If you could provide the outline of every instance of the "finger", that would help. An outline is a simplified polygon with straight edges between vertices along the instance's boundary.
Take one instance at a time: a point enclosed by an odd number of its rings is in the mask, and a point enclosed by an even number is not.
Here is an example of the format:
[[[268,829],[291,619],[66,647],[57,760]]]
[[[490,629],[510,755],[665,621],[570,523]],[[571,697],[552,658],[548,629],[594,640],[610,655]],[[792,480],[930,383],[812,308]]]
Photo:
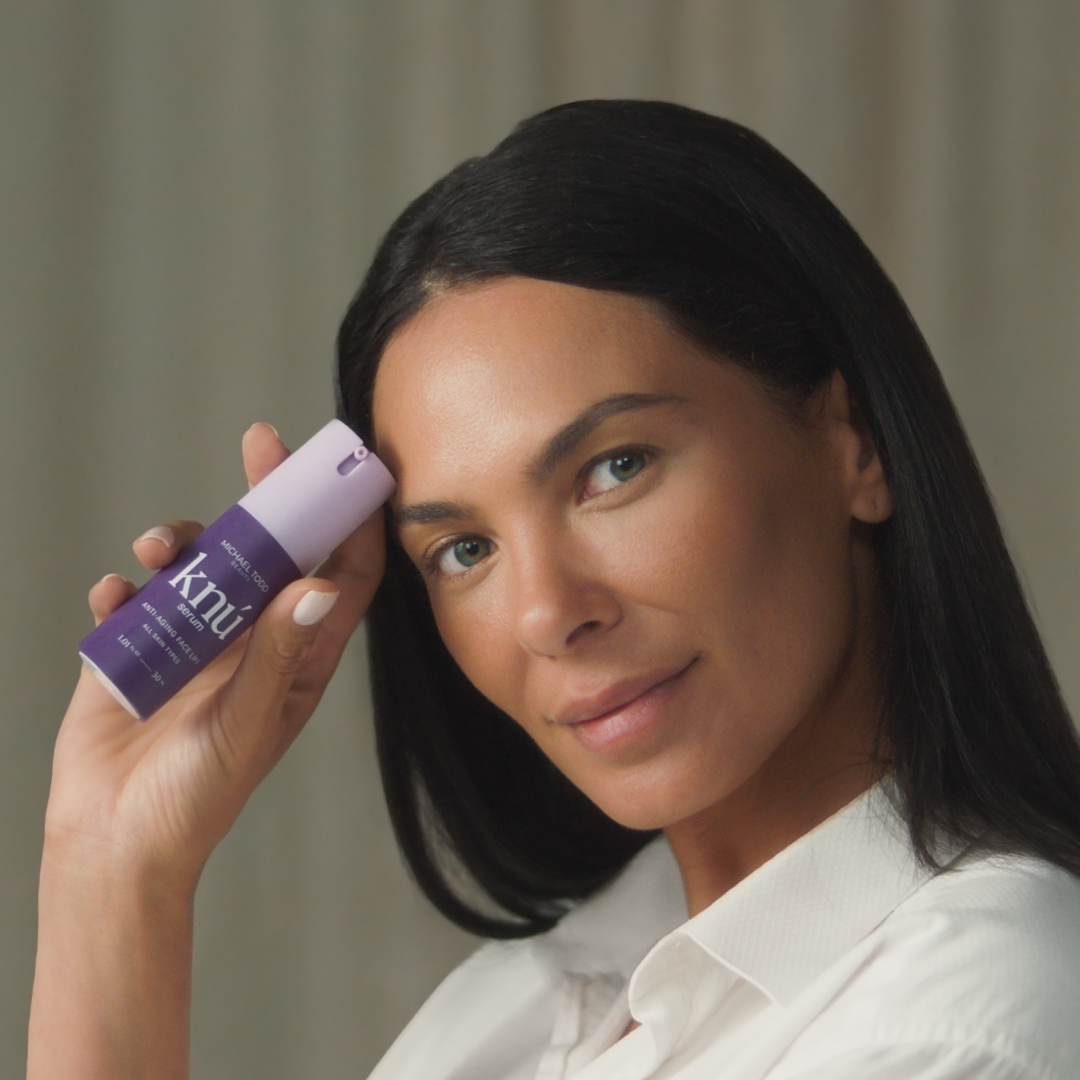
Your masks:
[[[327,580],[337,587],[341,593],[341,600],[325,623],[327,632],[348,637],[365,614],[383,576],[385,565],[384,511],[380,508],[344,541],[328,558],[317,571],[319,578]]]
[[[145,532],[133,542],[133,550],[141,563],[149,569],[159,569],[170,564],[174,560],[178,553],[200,535],[204,528],[198,521],[173,520],[153,527]]]
[[[88,595],[88,602],[96,624],[98,625],[136,592],[136,586],[116,573],[107,575],[92,587]]]
[[[274,761],[297,732],[283,732],[281,723],[286,697],[320,634],[320,625],[335,607],[340,594],[329,582],[313,579],[302,579],[286,588],[268,607],[254,625],[243,658],[222,695],[221,716],[225,748],[239,765],[252,758],[252,745],[257,742]]]
[[[250,486],[254,486],[289,456],[289,452],[282,442],[275,428],[264,422],[257,422],[242,437],[242,449],[245,472]]]

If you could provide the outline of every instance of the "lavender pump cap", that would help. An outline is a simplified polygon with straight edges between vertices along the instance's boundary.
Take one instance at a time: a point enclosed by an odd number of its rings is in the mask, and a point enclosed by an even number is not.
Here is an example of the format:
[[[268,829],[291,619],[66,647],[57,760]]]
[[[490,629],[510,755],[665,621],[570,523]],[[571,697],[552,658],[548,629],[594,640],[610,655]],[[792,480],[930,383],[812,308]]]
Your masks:
[[[80,655],[114,697],[133,715],[145,721],[249,627],[271,600],[289,583],[311,572],[392,494],[395,483],[387,469],[350,428],[334,419],[261,481],[80,643]]]
[[[237,503],[274,537],[300,570],[300,577],[308,574],[384,502],[394,490],[395,482],[386,468],[347,425],[334,419],[312,437]]]

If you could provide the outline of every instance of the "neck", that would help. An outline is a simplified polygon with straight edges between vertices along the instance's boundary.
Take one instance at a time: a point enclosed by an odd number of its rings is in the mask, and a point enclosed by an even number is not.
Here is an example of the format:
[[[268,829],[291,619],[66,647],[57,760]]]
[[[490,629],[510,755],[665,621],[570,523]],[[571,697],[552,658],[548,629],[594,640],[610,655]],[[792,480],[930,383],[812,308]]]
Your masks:
[[[690,916],[699,913],[753,871],[870,788],[888,771],[874,756],[874,696],[866,686],[856,687],[849,684],[825,707],[799,724],[753,776],[725,798],[690,817],[664,829],[681,872]]]
[[[681,872],[689,916],[696,915],[769,860],[870,788],[881,774],[867,762],[851,766],[836,776],[828,791],[814,789],[800,793],[789,791],[782,802],[766,792],[755,778],[721,804],[664,830]]]

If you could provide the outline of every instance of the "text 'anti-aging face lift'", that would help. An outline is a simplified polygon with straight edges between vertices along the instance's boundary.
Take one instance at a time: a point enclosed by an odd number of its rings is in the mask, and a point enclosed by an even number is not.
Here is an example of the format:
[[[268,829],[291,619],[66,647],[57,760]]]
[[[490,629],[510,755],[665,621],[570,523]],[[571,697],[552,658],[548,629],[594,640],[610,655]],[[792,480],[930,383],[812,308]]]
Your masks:
[[[80,655],[114,696],[133,715],[145,721],[248,628],[270,601],[288,584],[308,574],[387,499],[396,485],[388,470],[347,425],[333,419],[212,524],[168,566],[153,577],[80,643]]]

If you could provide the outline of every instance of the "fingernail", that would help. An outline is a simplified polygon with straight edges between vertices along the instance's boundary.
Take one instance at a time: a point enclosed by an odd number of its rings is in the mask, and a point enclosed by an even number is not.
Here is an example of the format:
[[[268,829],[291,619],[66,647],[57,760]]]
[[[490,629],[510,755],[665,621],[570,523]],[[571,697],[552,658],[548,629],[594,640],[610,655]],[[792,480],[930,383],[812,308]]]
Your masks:
[[[312,590],[305,594],[294,607],[293,614],[293,620],[297,625],[307,627],[320,623],[334,607],[340,595],[339,591],[327,592]]]
[[[99,580],[98,585],[103,584],[111,579],[117,579],[122,582],[125,580],[122,575],[115,573],[109,573]]]
[[[269,428],[280,441],[280,434],[274,426],[264,421],[259,421],[251,425],[252,426],[247,430],[251,430],[256,426],[264,426]]]
[[[148,530],[138,538],[136,542],[144,540],[156,540],[168,548],[172,547],[175,543],[176,539],[173,530],[166,526],[158,526]]]

